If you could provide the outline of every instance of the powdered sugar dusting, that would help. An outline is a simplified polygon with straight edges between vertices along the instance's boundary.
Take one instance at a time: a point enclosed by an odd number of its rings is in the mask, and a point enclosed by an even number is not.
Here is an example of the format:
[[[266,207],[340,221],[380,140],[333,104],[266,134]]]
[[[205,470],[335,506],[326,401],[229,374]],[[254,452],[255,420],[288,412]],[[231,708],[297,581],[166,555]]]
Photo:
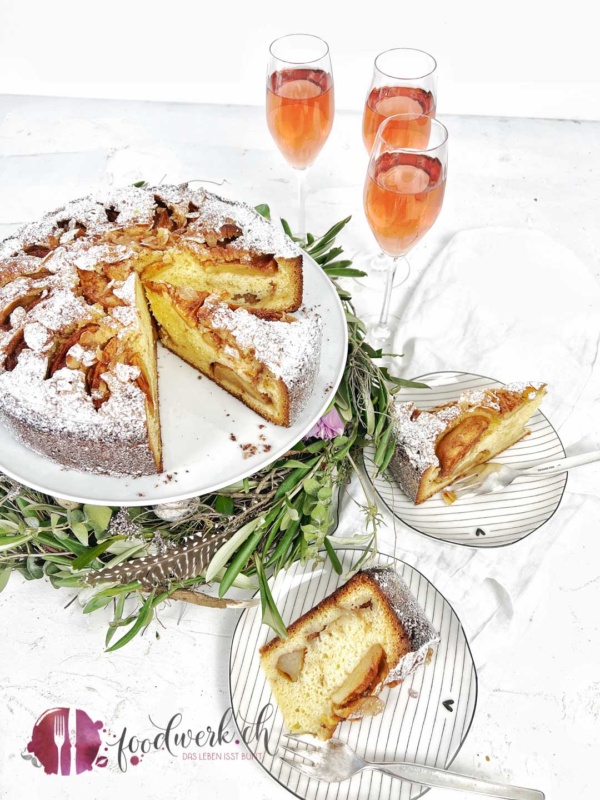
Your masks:
[[[84,270],[94,270],[97,264],[102,263],[113,264],[128,259],[136,253],[133,249],[123,245],[118,245],[102,244],[91,246],[87,242],[72,254],[72,262],[78,268]]]
[[[439,635],[426,616],[424,611],[410,591],[407,585],[392,567],[388,568],[374,567],[363,571],[376,581],[386,596],[408,636],[411,646],[411,651],[401,658],[397,665],[390,670],[385,682],[390,683],[403,680],[425,661],[430,647],[436,645],[441,640]]]
[[[25,344],[32,350],[37,353],[42,353],[50,347],[54,338],[48,328],[35,321],[24,326],[23,331]]]
[[[30,319],[36,321],[51,331],[59,331],[76,323],[89,320],[97,316],[95,309],[87,304],[81,297],[75,296],[72,292],[60,289],[51,294],[48,299],[35,306],[27,317]]]
[[[90,367],[96,363],[97,359],[95,350],[84,348],[78,343],[69,348],[68,354],[73,360],[86,367]]]
[[[132,273],[121,286],[119,286],[113,289],[113,294],[117,297],[122,300],[128,305],[135,306],[135,296],[136,276]]]
[[[435,452],[435,445],[438,437],[444,430],[449,422],[461,413],[458,407],[443,409],[442,419],[435,413],[423,412],[414,420],[410,419],[417,406],[413,403],[399,402],[395,400],[392,410],[394,422],[393,434],[397,445],[408,458],[413,469],[420,475],[431,465],[440,465]]]
[[[260,254],[269,253],[276,256],[292,258],[302,255],[300,249],[278,228],[274,226],[254,209],[243,203],[224,199],[200,189],[192,193],[193,203],[199,207],[200,217],[191,223],[190,229],[217,231],[228,222],[233,222],[242,229],[242,235],[229,244],[230,249],[243,250]]]

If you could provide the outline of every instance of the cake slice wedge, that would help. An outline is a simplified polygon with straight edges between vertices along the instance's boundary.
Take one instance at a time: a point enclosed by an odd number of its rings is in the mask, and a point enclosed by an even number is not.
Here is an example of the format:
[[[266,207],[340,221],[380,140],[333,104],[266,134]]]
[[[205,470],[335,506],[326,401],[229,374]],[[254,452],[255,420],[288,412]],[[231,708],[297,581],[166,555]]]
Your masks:
[[[500,388],[464,391],[456,401],[420,411],[414,403],[396,401],[393,406],[395,449],[389,467],[393,477],[404,492],[416,504],[420,504],[454,482],[468,471],[498,455],[528,434],[526,424],[539,407],[546,393],[546,385],[542,383],[513,383]]]
[[[384,707],[379,695],[391,672],[402,658],[413,649],[408,631],[404,627],[380,583],[367,570],[356,574],[350,580],[289,626],[287,639],[274,638],[260,649],[260,662],[287,727],[291,733],[310,733],[324,740],[330,739],[341,720],[355,719],[380,713]]]
[[[219,296],[161,282],[146,281],[145,285],[146,295],[159,326],[159,338],[165,346],[270,422],[289,427],[295,420],[311,394],[319,369],[322,334],[322,321],[317,315],[307,315],[298,318],[282,312],[242,308],[226,302]]]

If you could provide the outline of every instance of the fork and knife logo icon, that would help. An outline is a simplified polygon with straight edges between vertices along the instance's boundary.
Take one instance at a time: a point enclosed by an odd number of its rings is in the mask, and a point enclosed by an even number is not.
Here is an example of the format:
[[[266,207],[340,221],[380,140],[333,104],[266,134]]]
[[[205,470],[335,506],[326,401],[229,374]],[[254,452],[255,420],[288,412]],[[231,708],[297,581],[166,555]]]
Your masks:
[[[35,766],[43,766],[45,773],[63,776],[73,776],[91,770],[95,766],[105,766],[106,757],[97,758],[102,741],[100,735],[103,725],[101,721],[94,722],[85,711],[72,707],[57,707],[45,711],[36,722],[24,757],[31,759]]]

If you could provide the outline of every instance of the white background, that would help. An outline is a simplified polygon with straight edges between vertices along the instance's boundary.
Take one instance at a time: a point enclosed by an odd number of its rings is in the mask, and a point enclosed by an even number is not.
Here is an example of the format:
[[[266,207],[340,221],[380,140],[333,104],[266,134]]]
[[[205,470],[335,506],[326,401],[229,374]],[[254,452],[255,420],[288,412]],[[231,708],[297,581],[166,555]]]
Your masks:
[[[399,0],[375,0],[369,3],[304,0],[230,0],[226,2],[199,0],[105,0],[101,2],[0,0],[0,92],[12,93],[261,105],[264,101],[264,75],[269,43],[276,37],[289,32],[312,32],[328,40],[332,51],[338,109],[361,109],[370,78],[373,60],[377,53],[394,46],[412,46],[430,51],[439,62],[439,113],[474,114],[600,120],[600,62],[597,45],[597,15],[592,4],[577,0],[562,4],[537,0],[506,0],[500,4],[479,0],[432,0],[408,4]]]

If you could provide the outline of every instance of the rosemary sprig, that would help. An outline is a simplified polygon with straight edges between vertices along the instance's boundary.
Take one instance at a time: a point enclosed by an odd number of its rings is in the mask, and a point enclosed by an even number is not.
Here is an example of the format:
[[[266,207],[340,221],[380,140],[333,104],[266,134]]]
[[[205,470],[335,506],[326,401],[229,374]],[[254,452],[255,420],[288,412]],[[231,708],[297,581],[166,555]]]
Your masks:
[[[287,632],[269,590],[268,576],[292,565],[295,561],[328,558],[336,572],[341,570],[335,546],[347,546],[348,539],[334,536],[337,497],[355,474],[364,489],[365,534],[351,540],[365,550],[361,562],[366,563],[376,548],[376,534],[382,519],[372,492],[361,469],[365,444],[373,444],[377,469],[386,469],[394,448],[389,410],[392,397],[402,386],[422,386],[391,374],[380,362],[384,354],[367,344],[365,326],[355,312],[350,293],[339,283],[340,279],[362,276],[335,241],[350,220],[348,216],[318,238],[309,233],[304,241],[294,237],[286,220],[281,220],[284,231],[316,261],[334,284],[344,308],[348,329],[348,353],[343,379],[332,402],[344,423],[344,432],[330,440],[313,439],[299,442],[284,456],[260,472],[218,493],[197,498],[184,518],[170,524],[156,516],[152,507],[129,509],[89,506],[57,500],[19,485],[0,474],[0,591],[6,586],[12,571],[20,572],[27,580],[48,577],[54,587],[76,588],[85,614],[113,606],[105,646],[111,652],[127,644],[150,623],[158,609],[173,593],[218,581],[220,598],[233,586],[260,591],[264,621],[283,637]],[[158,584],[135,572],[141,557],[156,556],[182,545],[195,535],[220,534],[223,543],[199,575],[181,572]],[[127,581],[89,586],[90,576],[126,562],[131,569]],[[270,209],[263,205],[256,209],[270,220]],[[119,629],[126,631],[113,643]]]

